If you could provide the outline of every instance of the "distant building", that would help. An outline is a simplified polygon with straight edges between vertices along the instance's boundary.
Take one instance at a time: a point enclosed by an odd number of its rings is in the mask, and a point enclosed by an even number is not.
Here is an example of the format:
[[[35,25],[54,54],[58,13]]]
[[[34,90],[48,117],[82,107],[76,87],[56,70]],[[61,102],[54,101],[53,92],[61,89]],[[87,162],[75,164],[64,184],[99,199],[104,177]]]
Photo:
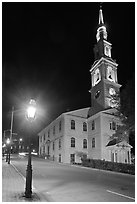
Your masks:
[[[68,112],[62,114],[50,124],[42,130],[39,134],[39,154],[48,157],[54,161],[66,163],[81,162],[80,153],[86,154],[88,158],[99,159],[109,161],[125,163],[131,163],[131,147],[126,140],[119,143],[117,143],[115,139],[111,141],[110,137],[115,132],[117,128],[121,123],[119,119],[116,115],[116,111],[117,102],[114,98],[114,95],[119,94],[121,85],[118,84],[117,73],[117,68],[118,64],[111,57],[111,44],[107,40],[107,32],[106,27],[104,23],[103,17],[102,8],[100,8],[99,13],[99,22],[96,36],[97,42],[94,48],[95,61],[92,66],[90,71],[91,73],[91,87],[90,91],[91,95],[91,107]]]

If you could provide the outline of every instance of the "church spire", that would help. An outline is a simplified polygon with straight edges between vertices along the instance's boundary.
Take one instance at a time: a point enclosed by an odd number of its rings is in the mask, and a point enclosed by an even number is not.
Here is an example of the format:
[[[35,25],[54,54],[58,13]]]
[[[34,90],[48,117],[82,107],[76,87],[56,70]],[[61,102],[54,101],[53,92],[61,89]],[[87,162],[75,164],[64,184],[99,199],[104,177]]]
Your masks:
[[[104,24],[103,18],[102,5],[100,5],[99,16],[99,25]]]
[[[103,18],[102,5],[100,5],[99,16],[99,22],[96,36],[97,42],[101,39],[103,39],[107,40],[107,35],[106,26],[105,26]]]

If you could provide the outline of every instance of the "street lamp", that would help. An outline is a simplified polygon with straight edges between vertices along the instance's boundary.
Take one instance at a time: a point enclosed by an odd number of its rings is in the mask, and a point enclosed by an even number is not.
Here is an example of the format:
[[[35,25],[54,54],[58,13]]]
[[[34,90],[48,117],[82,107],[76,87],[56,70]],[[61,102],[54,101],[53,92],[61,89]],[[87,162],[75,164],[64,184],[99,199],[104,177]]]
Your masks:
[[[29,139],[29,148],[28,163],[26,173],[26,182],[25,197],[27,198],[31,198],[32,192],[32,172],[31,157],[31,149],[30,136]],[[35,100],[31,99],[29,103],[29,105],[27,109],[27,118],[30,123],[31,125],[34,120],[36,115],[36,104]]]
[[[23,151],[22,150],[22,143],[23,139],[21,137],[19,140],[19,152]]]
[[[9,165],[10,163],[10,141],[9,137],[6,141],[7,147],[7,152],[6,159],[6,163],[7,161]]]
[[[3,147],[2,152],[4,158],[6,144],[4,143],[2,147],[2,149]]]

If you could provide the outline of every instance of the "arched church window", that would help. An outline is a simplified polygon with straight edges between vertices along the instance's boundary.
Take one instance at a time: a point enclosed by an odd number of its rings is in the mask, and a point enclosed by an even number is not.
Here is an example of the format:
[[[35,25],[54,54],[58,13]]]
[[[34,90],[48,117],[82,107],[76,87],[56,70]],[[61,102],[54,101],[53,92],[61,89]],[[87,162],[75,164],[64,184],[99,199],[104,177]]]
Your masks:
[[[83,142],[83,148],[87,148],[87,139],[84,139]]]
[[[83,124],[83,131],[87,131],[87,123],[85,121]]]
[[[107,46],[105,46],[105,55],[109,57],[111,57],[111,55],[110,48]]]
[[[59,150],[61,147],[61,139],[59,139]]]
[[[111,66],[108,66],[107,69],[107,79],[111,81],[114,81],[115,83],[115,73]]]
[[[101,78],[100,70],[97,68],[94,73],[93,80],[93,86],[94,86],[100,82]]]
[[[73,136],[71,139],[71,147],[75,147],[75,138]]]
[[[61,131],[61,120],[59,123],[59,131]]]
[[[92,148],[95,148],[95,138],[92,138]]]
[[[91,129],[94,130],[95,128],[95,121],[93,120],[91,125]]]
[[[71,120],[71,129],[75,129],[75,121],[73,120]]]

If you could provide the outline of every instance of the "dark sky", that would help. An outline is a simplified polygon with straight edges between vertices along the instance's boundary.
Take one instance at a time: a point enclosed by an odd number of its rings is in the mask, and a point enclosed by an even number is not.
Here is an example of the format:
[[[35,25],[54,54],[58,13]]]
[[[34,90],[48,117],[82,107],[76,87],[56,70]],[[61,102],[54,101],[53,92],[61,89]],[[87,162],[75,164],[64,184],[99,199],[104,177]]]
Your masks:
[[[36,122],[35,131],[39,132],[45,125],[65,111],[88,107],[90,106],[90,94],[88,91],[90,88],[90,68],[94,61],[93,51],[93,47],[96,42],[96,31],[98,23],[99,11],[99,3],[69,2],[62,3],[60,2],[29,3],[2,2],[2,67],[2,88],[3,92],[2,101],[3,117],[2,115],[3,130],[10,128],[10,117],[12,105],[16,110],[14,116],[14,124],[13,131],[21,134],[25,134],[26,124],[23,110],[27,101],[32,97],[36,99],[39,111],[39,115]],[[127,81],[134,75],[135,59],[135,3],[115,3],[102,3],[103,14],[108,33],[108,41],[112,43],[112,58],[117,60],[118,65],[118,81],[124,87]]]

